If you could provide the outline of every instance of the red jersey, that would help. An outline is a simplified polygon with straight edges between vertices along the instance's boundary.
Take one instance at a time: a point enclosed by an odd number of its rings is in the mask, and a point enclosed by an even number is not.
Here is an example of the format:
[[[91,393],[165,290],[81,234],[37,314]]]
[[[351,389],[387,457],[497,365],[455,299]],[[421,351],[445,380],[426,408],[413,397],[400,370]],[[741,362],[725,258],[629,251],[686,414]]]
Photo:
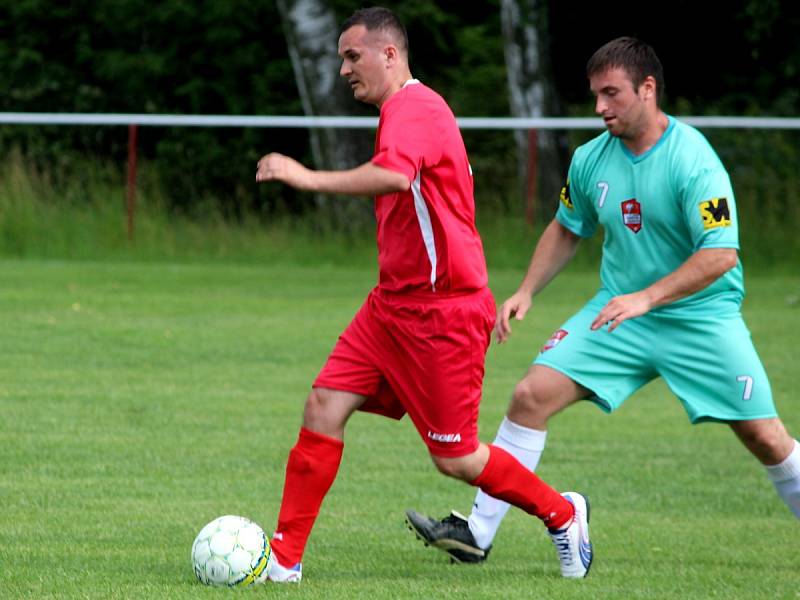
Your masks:
[[[380,289],[393,292],[424,292],[459,293],[481,289],[487,285],[487,273],[482,243],[476,228],[472,173],[462,138],[452,111],[441,96],[421,83],[411,80],[382,105],[376,138],[375,154],[371,162],[376,165],[406,175],[412,184],[408,191],[380,195],[376,197],[377,236]]]

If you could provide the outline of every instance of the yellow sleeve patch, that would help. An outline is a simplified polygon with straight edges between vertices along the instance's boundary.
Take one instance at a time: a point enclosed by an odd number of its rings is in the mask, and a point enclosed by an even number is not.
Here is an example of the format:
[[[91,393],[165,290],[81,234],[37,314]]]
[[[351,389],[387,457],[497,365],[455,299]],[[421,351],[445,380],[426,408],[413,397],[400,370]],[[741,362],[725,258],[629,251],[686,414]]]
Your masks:
[[[570,183],[567,179],[566,185],[561,189],[560,198],[560,202],[568,209],[573,210],[574,206],[570,196]]]
[[[709,200],[703,201],[699,204],[699,208],[705,230],[720,227],[728,227],[732,224],[727,198],[713,198]]]

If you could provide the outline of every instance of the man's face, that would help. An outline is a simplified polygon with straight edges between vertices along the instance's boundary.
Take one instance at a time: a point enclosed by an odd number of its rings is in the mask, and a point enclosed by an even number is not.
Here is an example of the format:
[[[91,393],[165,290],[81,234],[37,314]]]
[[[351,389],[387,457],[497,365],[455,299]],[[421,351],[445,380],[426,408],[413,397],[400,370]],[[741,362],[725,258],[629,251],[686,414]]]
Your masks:
[[[383,100],[389,86],[386,56],[383,50],[383,37],[377,32],[368,32],[364,25],[355,25],[342,33],[339,39],[338,54],[343,59],[339,74],[347,79],[356,99],[369,104],[380,105]]]
[[[589,80],[590,88],[596,99],[595,112],[602,117],[608,130],[611,135],[625,139],[632,139],[636,137],[645,129],[648,117],[647,102],[655,92],[653,85],[652,78],[647,78],[638,89],[634,89],[633,82],[625,70],[620,68],[610,68],[603,72],[592,75]]]

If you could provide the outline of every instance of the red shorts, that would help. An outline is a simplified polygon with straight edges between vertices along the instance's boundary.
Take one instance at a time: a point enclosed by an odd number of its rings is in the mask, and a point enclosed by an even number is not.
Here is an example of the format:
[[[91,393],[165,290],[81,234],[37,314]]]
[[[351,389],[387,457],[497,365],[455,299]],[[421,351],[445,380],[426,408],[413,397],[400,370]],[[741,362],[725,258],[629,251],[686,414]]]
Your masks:
[[[421,296],[390,294],[376,289],[369,294],[364,304],[339,339],[313,386],[355,393],[368,398],[359,409],[398,419],[407,412],[432,454],[445,457],[456,457],[470,454],[478,448],[477,424],[484,372],[484,361],[495,319],[495,303],[488,288],[472,293],[454,296]]]

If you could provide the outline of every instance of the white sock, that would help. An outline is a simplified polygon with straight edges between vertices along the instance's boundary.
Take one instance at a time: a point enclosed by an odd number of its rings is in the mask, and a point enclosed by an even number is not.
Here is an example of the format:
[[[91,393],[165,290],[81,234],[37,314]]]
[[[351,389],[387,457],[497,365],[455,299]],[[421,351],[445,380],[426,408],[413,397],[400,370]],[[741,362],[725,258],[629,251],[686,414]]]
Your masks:
[[[800,519],[800,444],[796,439],[794,449],[786,459],[777,465],[765,467],[767,471],[768,476],[773,483],[781,499],[785,502],[796,517]]]
[[[531,471],[535,471],[545,445],[547,432],[528,428],[514,423],[504,417],[493,444],[507,451]],[[470,530],[480,548],[486,549],[490,546],[504,517],[508,510],[510,505],[487,494],[478,489],[472,511],[468,520]]]

